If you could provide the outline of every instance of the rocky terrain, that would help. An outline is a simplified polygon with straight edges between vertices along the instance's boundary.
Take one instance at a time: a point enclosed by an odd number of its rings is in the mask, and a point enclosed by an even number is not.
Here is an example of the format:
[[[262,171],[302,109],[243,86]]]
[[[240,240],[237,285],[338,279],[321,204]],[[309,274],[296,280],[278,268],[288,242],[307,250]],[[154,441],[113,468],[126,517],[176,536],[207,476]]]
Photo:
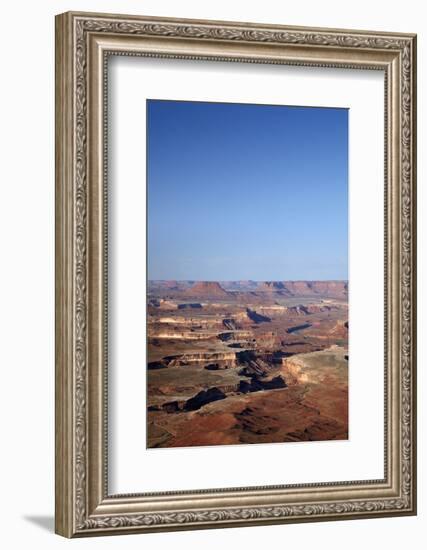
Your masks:
[[[148,302],[148,349],[147,382],[148,447],[166,447],[343,439],[348,438],[348,286],[346,281],[235,281],[231,282],[149,281]]]

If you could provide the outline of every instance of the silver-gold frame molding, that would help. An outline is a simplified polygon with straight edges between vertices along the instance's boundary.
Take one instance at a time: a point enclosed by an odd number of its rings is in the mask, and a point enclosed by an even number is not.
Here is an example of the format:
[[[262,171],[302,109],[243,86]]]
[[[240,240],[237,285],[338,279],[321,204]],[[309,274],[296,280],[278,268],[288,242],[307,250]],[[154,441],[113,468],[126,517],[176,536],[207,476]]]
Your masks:
[[[275,26],[229,22],[185,20],[102,14],[66,13],[56,17],[56,512],[56,532],[66,537],[342,519],[416,514],[416,427],[415,420],[416,299],[415,134],[416,108],[416,36],[409,34]],[[295,64],[303,66],[361,68],[384,71],[385,79],[385,272],[386,359],[385,364],[385,479],[328,483],[123,495],[109,495],[107,486],[106,297],[106,82],[107,58],[113,54],[253,63]]]

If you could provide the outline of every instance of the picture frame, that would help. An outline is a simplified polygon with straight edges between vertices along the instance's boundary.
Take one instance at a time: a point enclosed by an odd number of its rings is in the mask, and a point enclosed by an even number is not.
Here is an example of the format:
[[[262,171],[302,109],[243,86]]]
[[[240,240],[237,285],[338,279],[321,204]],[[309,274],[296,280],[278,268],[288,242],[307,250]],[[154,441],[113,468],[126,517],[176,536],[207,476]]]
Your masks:
[[[119,15],[69,12],[56,16],[56,450],[55,531],[62,536],[71,537],[244,526],[411,515],[416,514],[416,65],[416,35],[410,34],[293,27],[247,23],[187,20]],[[324,68],[366,69],[384,72],[384,168],[385,202],[384,209],[385,253],[384,478],[201,490],[119,494],[108,493],[108,381],[107,294],[108,248],[107,243],[108,109],[108,85],[107,62],[109,56],[135,56],[162,59],[191,59],[209,63],[214,61]]]

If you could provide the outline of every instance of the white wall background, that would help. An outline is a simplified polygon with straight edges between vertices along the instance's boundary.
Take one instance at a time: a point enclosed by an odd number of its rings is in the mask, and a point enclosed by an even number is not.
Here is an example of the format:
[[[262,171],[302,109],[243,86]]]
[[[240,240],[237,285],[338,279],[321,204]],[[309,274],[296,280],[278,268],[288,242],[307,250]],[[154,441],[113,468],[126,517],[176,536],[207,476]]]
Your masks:
[[[71,2],[46,0],[42,3],[17,0],[2,5],[1,47],[2,57],[0,116],[1,185],[0,208],[1,283],[0,288],[1,379],[0,386],[1,451],[0,458],[0,516],[2,520],[1,544],[5,548],[63,548],[68,545],[78,548],[139,548],[162,549],[170,546],[178,549],[231,547],[237,544],[249,549],[265,546],[280,547],[347,549],[372,548],[378,545],[388,550],[403,548],[421,548],[427,525],[425,496],[426,492],[425,459],[427,401],[422,398],[426,389],[425,363],[426,298],[422,281],[425,277],[426,224],[421,214],[427,210],[422,153],[425,144],[426,112],[421,99],[425,92],[425,24],[422,1],[408,0],[404,3],[388,0],[348,2],[305,0],[294,2],[223,0],[199,2],[195,0],[148,0],[144,1],[78,0]],[[53,534],[54,484],[54,102],[54,14],[72,9],[79,10],[273,23],[415,32],[419,33],[419,209],[419,445],[419,516],[415,517],[159,534],[66,541]]]

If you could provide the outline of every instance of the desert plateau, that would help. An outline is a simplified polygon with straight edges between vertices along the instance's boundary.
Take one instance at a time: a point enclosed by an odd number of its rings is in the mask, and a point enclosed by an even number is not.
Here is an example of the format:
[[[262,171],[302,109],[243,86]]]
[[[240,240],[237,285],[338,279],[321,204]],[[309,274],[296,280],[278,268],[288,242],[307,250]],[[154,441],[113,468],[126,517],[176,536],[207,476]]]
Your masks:
[[[178,281],[149,280],[148,285],[147,310],[147,444],[148,448],[336,440],[348,439],[348,283],[344,281]]]

